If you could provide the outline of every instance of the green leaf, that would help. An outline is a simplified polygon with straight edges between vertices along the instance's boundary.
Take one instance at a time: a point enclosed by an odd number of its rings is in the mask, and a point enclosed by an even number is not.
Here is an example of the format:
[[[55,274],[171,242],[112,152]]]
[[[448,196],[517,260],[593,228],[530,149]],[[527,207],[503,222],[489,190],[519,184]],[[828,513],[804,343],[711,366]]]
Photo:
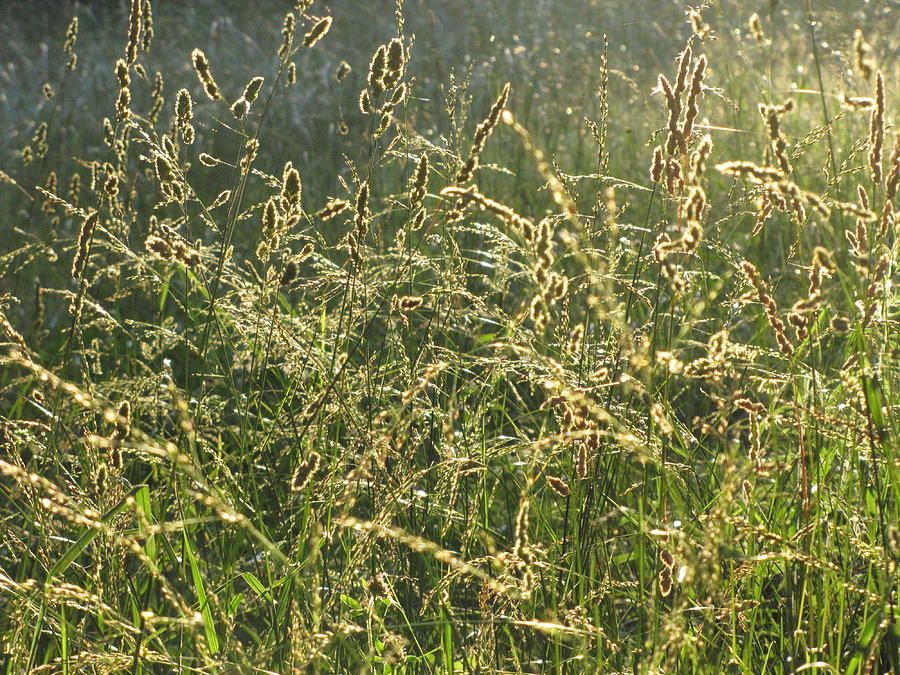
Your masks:
[[[152,509],[150,499],[149,487],[145,485],[140,487],[134,496],[137,508],[140,510],[147,523],[153,523]],[[156,562],[157,550],[156,542],[153,534],[147,538],[143,548],[144,552],[150,560]],[[139,519],[139,528],[142,533],[147,529]]]
[[[202,575],[186,531],[183,531],[183,539],[185,547],[185,553],[190,566],[196,595],[198,600],[205,633],[210,652],[214,656],[219,650],[219,643]]]
[[[269,589],[264,586],[256,576],[249,572],[245,572],[241,574],[241,576],[251,589],[255,591],[259,597],[272,601],[273,599]]]
[[[880,441],[883,442],[887,440],[887,432],[885,420],[883,412],[883,402],[882,389],[878,380],[872,376],[863,375],[862,380],[865,398],[869,414],[876,433]]]
[[[52,579],[61,575],[84,550],[96,536],[100,533],[100,529],[92,527],[86,530],[79,538],[53,566],[48,573],[47,578],[48,584]],[[146,488],[146,485],[138,485],[133,488],[115,505],[100,517],[100,522],[106,523],[127,507],[130,498],[135,496],[142,488]]]

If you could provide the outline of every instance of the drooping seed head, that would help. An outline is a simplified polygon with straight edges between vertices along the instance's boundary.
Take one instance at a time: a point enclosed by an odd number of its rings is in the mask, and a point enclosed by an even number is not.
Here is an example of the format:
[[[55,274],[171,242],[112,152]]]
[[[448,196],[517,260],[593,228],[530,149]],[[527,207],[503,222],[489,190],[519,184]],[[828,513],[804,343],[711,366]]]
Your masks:
[[[253,77],[245,88],[242,97],[247,100],[248,103],[252,105],[256,100],[264,82],[264,78],[260,76]]]
[[[304,38],[304,46],[311,49],[315,44],[327,34],[330,29],[333,20],[331,16],[327,16],[316,22]]]

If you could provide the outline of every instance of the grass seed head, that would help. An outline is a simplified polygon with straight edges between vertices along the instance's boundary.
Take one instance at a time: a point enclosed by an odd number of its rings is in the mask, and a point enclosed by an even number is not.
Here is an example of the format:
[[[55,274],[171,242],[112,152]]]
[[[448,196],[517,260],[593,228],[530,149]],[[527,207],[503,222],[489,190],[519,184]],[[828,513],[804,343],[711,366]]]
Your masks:
[[[191,53],[191,58],[196,74],[209,99],[214,101],[222,99],[220,90],[212,75],[208,59],[203,51],[196,47]]]
[[[331,16],[323,18],[316,22],[307,34],[305,35],[303,45],[308,48],[311,48],[322,38],[327,34],[331,27],[333,20]]]
[[[76,251],[71,270],[72,277],[77,280],[81,279],[83,274],[88,254],[91,241],[98,221],[99,215],[97,211],[92,211],[83,219],[79,234],[76,249]]]
[[[77,55],[74,50],[77,39],[79,24],[77,16],[73,16],[68,26],[63,47],[64,54],[68,57],[66,66],[69,71],[74,70],[77,64]]]
[[[297,492],[301,491],[308,486],[318,469],[321,461],[321,455],[313,450],[306,459],[300,462],[292,477],[291,484],[292,491]]]
[[[277,52],[278,57],[284,59],[289,53],[293,43],[293,37],[296,26],[296,20],[295,16],[292,12],[288,12],[283,21],[282,32],[282,41]]]
[[[136,61],[140,44],[143,8],[143,0],[132,0],[129,18],[129,25],[125,59],[128,65],[132,65]]]
[[[761,20],[758,14],[754,13],[750,17],[748,21],[748,25],[751,34],[756,41],[761,43],[765,41],[765,35],[762,26]]]
[[[878,70],[876,74],[875,93],[875,105],[871,112],[868,142],[868,156],[871,178],[873,183],[880,184],[882,177],[882,158],[884,127],[884,77],[882,71]]]
[[[374,54],[369,65],[369,71],[367,80],[370,89],[373,96],[377,98],[384,92],[385,88],[384,79],[387,72],[387,50],[385,45],[380,45]]]
[[[281,276],[279,280],[279,284],[286,287],[291,285],[295,282],[299,275],[299,265],[296,260],[292,259],[286,262]]]
[[[286,214],[291,215],[299,212],[302,198],[302,187],[300,175],[298,170],[289,163],[284,168],[282,180],[281,207]]]
[[[567,482],[563,478],[551,475],[547,475],[546,480],[549,487],[560,497],[565,498],[569,496],[570,492],[570,488]]]
[[[352,71],[350,64],[346,61],[342,61],[338,66],[335,72],[335,80],[338,82],[343,82],[349,75]]]
[[[871,55],[872,47],[865,39],[861,29],[856,29],[854,33],[853,50],[855,61],[856,69],[865,80],[870,80],[875,68],[875,62]]]
[[[653,151],[650,173],[651,181],[658,184],[662,178],[666,163],[664,154],[661,147],[656,146]]]

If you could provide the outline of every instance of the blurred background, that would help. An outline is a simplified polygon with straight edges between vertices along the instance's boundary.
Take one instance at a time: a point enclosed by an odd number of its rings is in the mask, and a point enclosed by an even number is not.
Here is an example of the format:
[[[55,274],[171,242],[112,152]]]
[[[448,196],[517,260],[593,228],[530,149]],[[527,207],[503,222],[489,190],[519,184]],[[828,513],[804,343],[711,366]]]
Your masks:
[[[403,34],[414,37],[411,60],[412,97],[402,117],[419,142],[451,153],[465,146],[473,128],[507,80],[514,86],[509,106],[572,181],[598,172],[597,146],[584,120],[598,121],[606,114],[599,93],[604,54],[608,60],[606,174],[622,181],[647,187],[650,153],[666,123],[665,103],[654,91],[660,71],[673,78],[673,61],[691,34],[686,2],[669,0],[489,0],[476,2],[317,0],[310,12],[335,17],[330,36],[298,62],[298,84],[281,91],[261,130],[259,169],[277,174],[288,159],[302,170],[305,192],[320,201],[343,193],[341,180],[366,154],[369,119],[358,112],[357,101],[374,48],[398,33],[397,10],[402,4]],[[784,120],[788,140],[793,142],[839,111],[838,94],[870,95],[851,67],[852,32],[858,27],[878,39],[874,46],[891,95],[895,93],[898,41],[893,40],[900,4],[896,0],[848,3],[842,0],[712,0],[701,7],[711,31],[701,46],[710,59],[701,119],[713,136],[716,157],[761,158],[767,141],[756,103],[797,98],[798,111]],[[5,0],[0,11],[0,168],[24,186],[43,184],[51,166],[64,186],[83,160],[105,159],[102,118],[112,116],[117,89],[112,67],[126,40],[128,1],[65,2]],[[206,100],[189,62],[194,47],[204,49],[227,101],[235,100],[251,77],[261,75],[273,82],[284,14],[293,8],[293,2],[200,0],[190,2],[154,1],[154,39],[149,51],[140,58],[148,79],[132,84],[133,110],[146,115],[156,72],[164,74],[166,103],[157,128],[164,130],[170,119],[175,91],[186,86],[194,95],[199,150],[223,157],[233,154],[233,134],[225,126],[231,118],[224,105]],[[485,159],[507,167],[529,167],[520,144],[490,143]],[[14,228],[31,206],[21,192],[6,186],[0,190],[0,206]],[[25,165],[22,156],[40,122],[49,121],[48,156]],[[487,170],[479,181],[497,181],[498,194],[519,194],[528,209],[530,196],[509,172]],[[68,72],[62,47],[70,18],[79,17],[78,68]],[[211,199],[224,183],[208,172],[195,178],[197,192]],[[850,134],[865,138],[867,117],[861,114],[841,122]],[[762,19],[766,38],[761,42],[751,37],[747,20],[755,11]],[[354,70],[339,84],[333,74],[343,60]],[[50,100],[42,92],[46,83],[54,90]],[[820,95],[819,70],[826,90]]]
[[[618,130],[611,144],[647,145],[653,129],[634,127],[639,118],[665,123],[664,107],[649,96],[659,72],[668,72],[690,32],[685,2],[668,0],[487,0],[476,2],[404,1],[405,33],[416,36],[412,58],[417,103],[410,109],[417,131],[437,138],[454,132],[447,116],[447,100],[464,87],[480,110],[506,80],[515,84],[511,107],[551,151],[577,155],[586,149],[565,136],[586,133],[581,117],[596,117],[599,65],[608,38],[610,77],[611,125]],[[117,92],[111,65],[121,52],[126,32],[128,1],[82,2],[6,0],[0,4],[0,116],[5,132],[0,139],[0,162],[4,168],[15,167],[17,152],[28,143],[34,126],[55,110],[58,131],[65,129],[65,144],[50,143],[53,154],[82,153],[101,142],[100,120],[109,114]],[[716,39],[707,41],[712,86],[724,86],[736,110],[731,120],[714,120],[727,127],[755,107],[742,104],[791,95],[791,90],[816,89],[816,74],[807,69],[811,47],[808,9],[812,8],[822,67],[833,73],[846,72],[853,29],[860,27],[869,34],[889,35],[896,26],[899,2],[878,1],[800,0],[714,1],[703,11]],[[316,1],[311,11],[336,17],[330,38],[304,58],[289,104],[279,106],[265,133],[283,137],[283,152],[296,161],[315,152],[317,166],[332,168],[359,145],[353,129],[361,120],[354,106],[374,47],[397,32],[394,3],[389,0]],[[273,75],[283,16],[294,4],[285,0],[168,2],[154,1],[154,45],[143,61],[151,78],[157,69],[165,75],[169,98],[183,85],[200,92],[188,60],[191,49],[204,48],[227,98],[234,100],[252,75]],[[783,52],[794,53],[795,72],[766,72],[758,91],[730,90],[725,84],[730,70],[741,69],[740,61],[766,61],[777,47],[780,65],[793,62]],[[69,19],[77,13],[80,22],[78,70],[66,77],[62,45]],[[756,11],[765,21],[769,45],[747,44],[747,18]],[[875,45],[887,72],[896,64],[897,45]],[[333,79],[333,71],[345,59],[354,71],[341,86]],[[43,100],[41,88],[48,81],[57,91],[53,101]],[[135,97],[148,96],[152,82],[135,88]],[[351,127],[343,140],[337,132],[342,121]],[[285,159],[268,152],[267,157],[275,166]],[[306,178],[328,180],[327,171]]]

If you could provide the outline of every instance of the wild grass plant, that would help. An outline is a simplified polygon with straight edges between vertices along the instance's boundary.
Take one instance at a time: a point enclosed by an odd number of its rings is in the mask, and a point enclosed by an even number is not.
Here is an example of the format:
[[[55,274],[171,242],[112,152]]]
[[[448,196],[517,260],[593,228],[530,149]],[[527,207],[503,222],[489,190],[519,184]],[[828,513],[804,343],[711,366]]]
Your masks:
[[[56,31],[44,27],[45,57],[28,50],[28,25],[1,53],[7,87],[0,102],[11,131],[0,145],[6,235],[0,253],[0,534],[0,661],[5,673],[261,673],[900,672],[897,410],[896,200],[900,180],[895,9],[885,3],[856,13],[842,3],[653,3],[652,12],[624,3],[514,3],[300,3],[247,17],[226,4],[132,2],[74,6]]]

